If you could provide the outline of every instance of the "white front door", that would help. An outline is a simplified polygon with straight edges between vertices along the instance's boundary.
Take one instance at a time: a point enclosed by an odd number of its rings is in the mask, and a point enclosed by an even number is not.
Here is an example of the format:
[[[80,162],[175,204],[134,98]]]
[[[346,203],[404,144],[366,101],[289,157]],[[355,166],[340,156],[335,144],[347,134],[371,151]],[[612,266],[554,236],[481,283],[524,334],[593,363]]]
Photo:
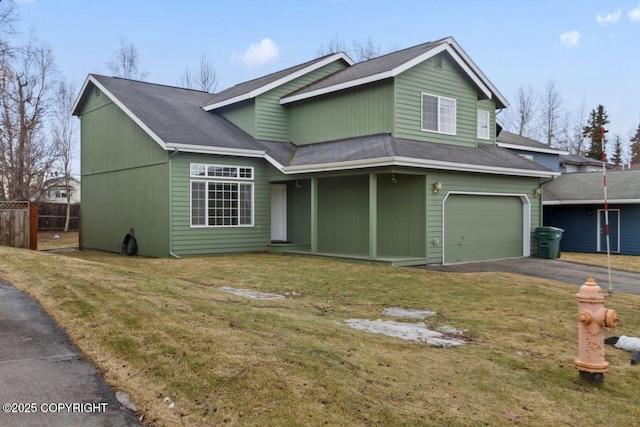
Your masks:
[[[271,184],[271,241],[287,241],[286,228],[286,185],[282,184]]]

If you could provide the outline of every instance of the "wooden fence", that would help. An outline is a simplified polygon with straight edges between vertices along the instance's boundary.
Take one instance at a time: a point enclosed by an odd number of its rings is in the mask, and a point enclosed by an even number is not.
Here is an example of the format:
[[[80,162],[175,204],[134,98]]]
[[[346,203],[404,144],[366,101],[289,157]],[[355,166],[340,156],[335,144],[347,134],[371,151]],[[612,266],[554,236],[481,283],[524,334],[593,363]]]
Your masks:
[[[38,213],[38,207],[32,203],[26,202],[0,202],[0,245],[37,250],[37,235]]]
[[[38,230],[63,230],[65,225],[66,217],[66,204],[52,203],[38,203]],[[70,216],[69,231],[75,231],[79,230],[80,204],[72,204],[70,207]]]

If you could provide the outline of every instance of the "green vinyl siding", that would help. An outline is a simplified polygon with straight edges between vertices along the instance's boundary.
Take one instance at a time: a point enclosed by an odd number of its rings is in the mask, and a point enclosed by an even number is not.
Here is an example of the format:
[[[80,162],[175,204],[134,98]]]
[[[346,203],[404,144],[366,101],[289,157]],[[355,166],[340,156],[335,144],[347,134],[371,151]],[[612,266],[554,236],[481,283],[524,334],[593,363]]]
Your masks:
[[[333,252],[349,254],[368,254],[369,246],[369,179],[368,175],[346,177],[318,179],[318,252]]]
[[[519,195],[527,199],[530,205],[530,226],[529,233],[531,245],[531,253],[535,253],[535,239],[532,238],[535,228],[541,226],[540,207],[540,199],[533,196],[535,188],[539,187],[538,178],[519,177],[438,171],[428,172],[427,181],[427,262],[438,264],[443,262],[442,255],[443,251],[442,240],[444,235],[443,226],[443,211],[442,207],[443,201],[449,192],[461,192],[491,195],[495,193]],[[432,189],[435,182],[441,182],[443,188],[438,194],[434,194]],[[438,244],[433,244],[435,238]]]
[[[424,257],[426,250],[425,244],[426,238],[425,185],[426,181],[424,175],[414,175],[396,174],[397,183],[393,184],[391,174],[379,174],[377,180],[378,194],[377,198],[378,254],[382,256],[401,256]]]
[[[443,69],[435,69],[433,57],[395,77],[395,127],[394,136],[398,137],[424,141],[445,143],[464,146],[475,147],[477,139],[477,118],[478,90],[472,82],[448,54],[442,54],[443,60]],[[456,100],[456,135],[450,135],[433,132],[421,131],[422,93],[449,98]]]
[[[267,162],[261,159],[179,153],[172,160],[172,250],[177,256],[237,252],[263,251],[270,242],[270,187],[266,178],[268,167]],[[253,201],[253,226],[205,227],[191,227],[190,216],[190,184],[192,179],[203,181],[224,181],[248,183],[253,183],[254,196]],[[221,165],[227,165],[254,168],[254,180],[239,180],[220,178],[190,178],[190,163],[199,163]]]
[[[311,143],[379,133],[391,133],[393,126],[393,80],[386,81],[322,97],[317,97],[310,101],[296,103],[291,106],[290,117],[291,141],[299,145]]]
[[[255,137],[255,111],[254,100],[249,100],[216,110],[216,113],[221,115],[247,133]]]
[[[287,183],[287,232],[288,240],[297,244],[310,245],[311,241],[311,237],[310,233],[311,229],[311,182],[308,180],[299,180],[297,186],[295,181]]]
[[[84,99],[81,108],[81,155],[82,199],[81,203],[82,215],[81,228],[82,244],[83,248],[110,251],[118,251],[125,235],[133,228],[139,245],[139,254],[150,256],[168,256],[168,176],[167,153],[134,122],[102,93],[97,96],[90,90],[90,95]]]
[[[287,107],[280,105],[280,98],[303,87],[323,78],[337,71],[344,69],[346,65],[343,61],[335,61],[316,70],[310,72],[298,78],[284,84],[256,97],[255,102],[255,138],[262,140],[284,142],[290,142],[289,131],[289,111]]]

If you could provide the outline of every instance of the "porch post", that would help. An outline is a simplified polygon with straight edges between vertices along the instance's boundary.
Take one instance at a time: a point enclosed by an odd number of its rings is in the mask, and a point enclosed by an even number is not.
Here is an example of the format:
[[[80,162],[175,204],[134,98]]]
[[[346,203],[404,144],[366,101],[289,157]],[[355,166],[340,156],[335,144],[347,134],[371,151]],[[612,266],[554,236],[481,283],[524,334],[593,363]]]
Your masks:
[[[377,175],[372,172],[369,176],[369,257],[373,259],[377,258]]]
[[[310,235],[311,243],[311,253],[318,253],[318,199],[317,178],[311,178],[311,190],[310,213],[311,237]]]

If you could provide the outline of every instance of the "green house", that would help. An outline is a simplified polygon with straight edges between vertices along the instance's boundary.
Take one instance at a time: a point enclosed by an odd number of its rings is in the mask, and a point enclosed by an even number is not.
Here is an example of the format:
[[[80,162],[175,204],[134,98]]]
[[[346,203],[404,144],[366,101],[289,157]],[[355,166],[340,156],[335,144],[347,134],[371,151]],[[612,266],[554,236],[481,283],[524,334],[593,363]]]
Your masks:
[[[495,111],[507,107],[507,101],[453,39],[446,37],[356,64],[343,53],[329,55],[237,85],[215,94],[105,76],[88,75],[72,111],[81,119],[82,247],[117,252],[125,235],[133,227],[141,255],[161,257],[259,251],[292,252],[389,262],[398,265],[445,263],[528,256],[536,249],[531,232],[541,224],[540,184],[559,174],[497,145]]]

